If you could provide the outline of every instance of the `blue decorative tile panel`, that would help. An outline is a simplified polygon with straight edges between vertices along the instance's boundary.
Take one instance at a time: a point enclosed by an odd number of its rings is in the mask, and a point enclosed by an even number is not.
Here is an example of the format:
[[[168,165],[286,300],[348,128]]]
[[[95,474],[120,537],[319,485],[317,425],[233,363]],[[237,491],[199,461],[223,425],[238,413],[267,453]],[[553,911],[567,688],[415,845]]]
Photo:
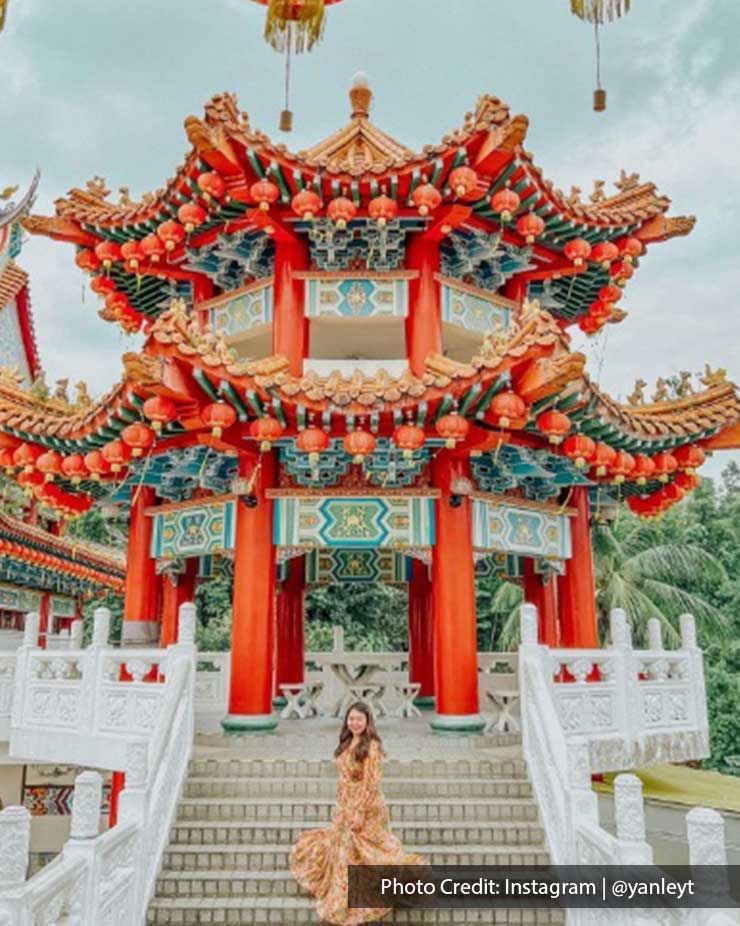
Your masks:
[[[51,614],[55,617],[68,618],[76,616],[76,603],[74,599],[64,596],[54,595],[51,599]]]
[[[21,612],[25,613],[30,612],[36,612],[40,609],[41,595],[38,593],[25,588],[8,585],[0,585],[0,609]]]
[[[233,548],[235,537],[235,501],[229,501],[210,505],[206,504],[168,511],[154,515],[154,525],[152,538],[151,555],[155,558],[171,558],[179,556],[200,556]]]
[[[364,278],[360,276],[350,276],[341,278],[311,279],[307,280],[306,299],[306,313],[308,317],[362,318],[377,317],[405,317],[407,313],[408,294],[408,282],[405,278],[393,279]]]
[[[530,556],[539,556],[565,559],[571,556],[570,524],[567,516],[553,512],[522,507],[511,504],[499,504],[476,498],[473,502],[473,545],[476,549],[515,553]]]
[[[496,304],[493,300],[447,284],[441,284],[442,321],[482,335],[489,333],[503,334],[508,330],[510,323],[510,311],[507,307]]]
[[[405,558],[402,554],[390,549],[349,549],[323,548],[310,551],[306,557],[306,582],[313,584],[365,583],[381,582],[386,583],[399,583],[407,581]]]
[[[248,331],[258,326],[271,325],[273,318],[273,284],[267,284],[259,288],[236,296],[230,300],[213,307],[209,311],[211,325],[215,331],[227,337],[238,335]]]

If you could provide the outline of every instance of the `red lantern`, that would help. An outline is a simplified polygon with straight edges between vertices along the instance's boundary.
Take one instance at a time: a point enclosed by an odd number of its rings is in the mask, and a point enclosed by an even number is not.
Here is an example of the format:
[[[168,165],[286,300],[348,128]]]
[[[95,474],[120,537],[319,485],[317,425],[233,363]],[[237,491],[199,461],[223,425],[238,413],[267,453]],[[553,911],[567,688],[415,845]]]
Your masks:
[[[576,266],[582,266],[589,257],[591,253],[591,246],[585,239],[579,238],[574,238],[567,242],[564,248],[564,255]]]
[[[490,408],[492,414],[501,428],[509,428],[513,420],[518,420],[526,417],[527,413],[527,407],[523,400],[514,391],[504,391],[497,394],[493,399]]]
[[[404,458],[409,460],[413,458],[414,452],[420,449],[424,444],[426,435],[423,429],[416,425],[409,423],[398,426],[392,435],[392,441],[397,447],[403,451]]]
[[[453,411],[452,413],[442,416],[436,423],[435,427],[439,436],[445,439],[445,446],[449,449],[454,449],[458,442],[465,440],[470,429],[470,425],[467,419]]]
[[[251,437],[260,442],[260,449],[263,453],[271,450],[272,444],[282,436],[283,432],[283,428],[279,421],[269,416],[268,417],[255,419],[250,426],[250,433]]]
[[[345,229],[349,223],[354,219],[357,213],[357,208],[353,201],[345,197],[338,197],[329,203],[327,211],[328,216],[336,225],[341,230]]]
[[[499,214],[502,222],[509,221],[520,205],[520,198],[514,191],[507,188],[505,188],[492,195],[491,204],[494,211]]]
[[[374,451],[376,447],[376,439],[374,435],[362,429],[357,429],[346,434],[343,440],[343,446],[346,453],[352,457],[355,464],[361,464],[366,456],[371,455]]]
[[[478,185],[478,175],[471,167],[461,166],[452,171],[449,176],[448,181],[450,187],[457,198],[467,201],[472,201],[479,198],[477,189]]]
[[[303,189],[292,198],[292,209],[300,218],[311,222],[316,216],[320,210],[322,205],[321,200],[317,193],[309,189]]]
[[[44,478],[42,474],[32,469],[29,471],[24,470],[17,478],[17,481],[19,485],[23,486],[27,494],[31,494],[34,487],[44,484]]]
[[[673,481],[677,485],[686,492],[694,491],[700,484],[700,478],[696,475],[684,471],[676,474]]]
[[[131,303],[125,293],[113,291],[107,295],[105,302],[107,309],[117,317],[119,317],[132,309]]]
[[[608,284],[608,285],[601,287],[598,294],[599,299],[607,303],[613,303],[619,300],[623,296],[621,288],[613,284]]]
[[[115,474],[120,473],[122,469],[129,461],[131,454],[129,447],[121,440],[116,439],[104,445],[102,449],[102,455],[105,460],[110,466],[111,471]]]
[[[684,489],[677,483],[674,481],[663,487],[660,491],[663,497],[667,502],[669,507],[682,499],[685,494]]]
[[[673,474],[678,469],[678,464],[675,458],[672,454],[665,452],[660,452],[653,455],[652,459],[655,465],[655,474],[659,481],[665,483],[668,481],[669,475]]]
[[[553,409],[543,412],[537,419],[537,426],[540,431],[548,437],[550,444],[555,445],[561,443],[570,430],[571,422],[567,415]]]
[[[600,264],[604,269],[608,269],[611,263],[619,257],[619,251],[616,245],[608,241],[597,243],[592,250],[591,259]]]
[[[260,210],[265,211],[269,211],[271,205],[279,199],[280,195],[280,191],[276,184],[266,180],[261,180],[252,184],[250,188],[250,196],[259,206]]]
[[[101,262],[97,255],[92,251],[87,249],[83,249],[76,254],[75,258],[75,262],[79,268],[88,273],[94,273],[100,268]]]
[[[10,475],[14,472],[15,468],[12,449],[8,448],[0,449],[0,467],[3,467],[8,475]]]
[[[127,269],[133,272],[137,272],[141,263],[146,257],[139,241],[131,240],[124,243],[121,247],[121,254],[125,262]]]
[[[60,473],[61,469],[62,456],[58,451],[51,450],[45,452],[39,456],[36,462],[36,466],[39,471],[43,473],[47,482],[53,481],[54,477]]]
[[[597,321],[606,321],[612,316],[612,307],[611,305],[600,300],[596,300],[590,305],[588,314]]]
[[[319,460],[320,453],[328,449],[330,442],[328,435],[322,429],[312,426],[310,426],[300,431],[296,439],[296,445],[299,450],[308,454],[309,461],[312,466],[315,466]]]
[[[180,206],[178,210],[178,218],[184,227],[187,235],[191,234],[196,228],[205,223],[207,216],[207,212],[201,206],[196,203],[190,202]]]
[[[155,433],[153,429],[140,422],[136,422],[127,426],[121,433],[121,438],[126,445],[131,448],[133,458],[141,457],[145,451],[149,449],[153,444],[155,439]]]
[[[207,203],[213,199],[220,200],[224,197],[226,190],[226,185],[221,175],[214,171],[201,173],[197,179],[197,185],[202,192],[203,198]]]
[[[610,276],[616,281],[618,285],[622,285],[634,275],[634,268],[629,264],[621,261],[612,264],[609,269]]]
[[[517,222],[517,230],[525,239],[528,244],[532,244],[536,238],[542,234],[545,228],[545,224],[542,218],[531,212],[520,217]]]
[[[425,217],[438,208],[442,201],[442,196],[435,186],[429,183],[425,183],[418,186],[414,191],[411,198],[414,205],[421,216]]]
[[[396,217],[398,210],[397,202],[385,195],[381,195],[371,200],[369,204],[368,210],[370,217],[374,219],[381,228]]]
[[[173,220],[167,220],[159,225],[157,229],[157,235],[163,243],[165,248],[166,252],[171,253],[184,241],[185,235],[185,230],[181,224]]]
[[[84,464],[90,474],[93,481],[100,481],[101,477],[110,473],[110,467],[100,450],[94,450],[87,453],[84,458]]]
[[[704,451],[698,446],[688,444],[680,447],[673,452],[673,456],[677,463],[677,467],[679,471],[692,475],[705,461],[706,457]]]
[[[171,422],[176,418],[177,412],[175,404],[171,399],[161,396],[153,396],[145,401],[143,408],[143,412],[146,418],[152,422],[153,429],[156,433],[160,433],[164,424]]]
[[[219,438],[223,435],[223,430],[232,426],[236,420],[236,413],[232,406],[224,402],[216,402],[205,406],[201,413],[201,418],[205,425],[211,428],[211,435],[215,438]]]
[[[635,467],[635,461],[632,455],[620,449],[615,455],[614,459],[609,466],[609,474],[615,478],[613,480],[616,485],[623,483],[627,477],[631,474]]]
[[[579,318],[578,323],[579,329],[589,336],[596,334],[601,327],[599,322],[599,320],[588,314]]]
[[[164,245],[157,234],[150,234],[141,240],[140,244],[143,254],[150,260],[152,264],[157,264],[165,252]]]
[[[76,453],[68,456],[63,459],[61,465],[62,472],[66,477],[70,478],[73,485],[79,485],[83,479],[90,475],[83,458],[82,454]]]
[[[607,474],[608,469],[614,463],[617,453],[613,448],[606,444],[598,441],[595,446],[595,451],[592,460],[592,465],[595,476],[602,477]]]
[[[626,264],[630,264],[643,253],[644,247],[641,241],[635,237],[627,237],[619,242],[619,251],[622,258]]]
[[[108,295],[116,290],[116,284],[112,278],[105,276],[99,276],[93,278],[90,284],[92,291],[99,295]]]
[[[643,454],[636,454],[634,458],[635,462],[635,466],[632,475],[638,485],[645,485],[650,478],[655,474],[655,464],[651,458]]]
[[[95,254],[106,270],[109,270],[113,263],[121,259],[121,250],[119,245],[114,242],[105,240],[97,244],[95,248]]]
[[[42,448],[36,445],[24,442],[17,447],[13,453],[13,461],[17,466],[22,466],[25,473],[32,472],[38,459],[44,452]]]
[[[587,436],[582,434],[576,434],[567,438],[564,442],[562,448],[564,454],[573,461],[577,469],[585,469],[595,455],[596,446],[593,440]]]

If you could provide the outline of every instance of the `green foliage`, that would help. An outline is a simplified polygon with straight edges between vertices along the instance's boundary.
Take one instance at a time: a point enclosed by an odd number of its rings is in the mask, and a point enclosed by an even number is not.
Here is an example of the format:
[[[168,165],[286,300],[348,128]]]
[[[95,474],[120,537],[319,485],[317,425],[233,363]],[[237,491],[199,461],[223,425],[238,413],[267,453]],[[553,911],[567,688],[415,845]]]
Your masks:
[[[727,757],[740,755],[740,642],[734,641],[726,644],[714,644],[705,651],[706,680],[710,733],[711,756],[704,762],[705,767],[724,772],[728,771]]]
[[[83,634],[86,646],[92,640],[93,616],[95,609],[102,607],[108,608],[111,613],[110,642],[115,645],[120,644],[122,630],[123,616],[123,598],[111,592],[106,592],[94,598],[86,601],[83,606]]]
[[[105,517],[99,506],[95,506],[79,517],[72,520],[67,527],[66,536],[118,548],[125,547],[125,527],[116,521]]]
[[[306,605],[306,648],[315,651],[332,649],[333,626],[341,626],[344,630],[345,644],[348,649],[374,651],[397,651],[407,649],[407,615],[408,601],[406,591],[391,586],[357,584],[317,587],[308,594]]]

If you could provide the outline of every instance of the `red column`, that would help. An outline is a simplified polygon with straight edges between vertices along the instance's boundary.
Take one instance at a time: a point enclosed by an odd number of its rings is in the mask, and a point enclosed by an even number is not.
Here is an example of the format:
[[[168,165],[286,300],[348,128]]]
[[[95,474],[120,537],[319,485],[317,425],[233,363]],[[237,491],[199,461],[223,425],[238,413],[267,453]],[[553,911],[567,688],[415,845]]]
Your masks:
[[[422,236],[411,237],[407,250],[407,269],[419,271],[419,278],[409,282],[409,312],[406,325],[407,351],[411,370],[417,376],[422,376],[425,372],[425,361],[428,355],[442,353],[442,338],[440,304],[440,287],[434,276],[440,269],[439,242],[430,240]]]
[[[184,573],[174,576],[177,582],[173,583],[169,575],[162,576],[162,618],[160,640],[160,647],[166,647],[177,642],[178,636],[178,619],[180,605],[187,602],[194,602],[195,598],[196,579],[198,567],[198,559],[194,557],[187,559]]]
[[[129,528],[122,645],[153,645],[159,638],[158,606],[159,583],[155,561],[150,555],[153,525],[153,519],[145,514],[146,509],[155,503],[155,491],[153,487],[143,486],[133,489]]]
[[[289,359],[291,374],[300,376],[303,371],[303,360],[308,354],[308,322],[306,318],[304,300],[305,282],[294,278],[293,271],[307,269],[309,265],[309,252],[307,243],[297,239],[276,241],[273,303],[274,307],[273,330],[273,350],[275,354],[282,354]]]
[[[576,510],[576,515],[570,519],[572,554],[568,561],[565,575],[558,577],[558,595],[561,635],[561,645],[566,648],[573,647],[594,648],[598,646],[598,640],[594,577],[590,529],[588,488],[584,486],[574,487],[570,503]]]
[[[260,467],[254,476],[253,491],[256,507],[247,507],[244,497],[237,502],[234,571],[230,696],[229,715],[221,722],[226,732],[266,732],[277,727],[277,719],[272,713],[272,678],[274,643],[275,549],[273,544],[272,503],[265,495],[265,490],[275,484],[276,458],[274,452],[262,455],[258,460],[247,454],[240,455],[239,476],[251,479],[255,465]]]
[[[413,557],[410,561],[411,572],[408,591],[409,679],[411,683],[420,683],[421,687],[415,702],[420,708],[434,708],[434,659],[433,636],[434,619],[432,595],[432,585],[427,564]]]
[[[479,713],[474,562],[472,544],[472,517],[471,502],[468,497],[459,498],[460,506],[454,507],[450,504],[451,484],[457,476],[469,476],[469,465],[466,459],[452,457],[448,451],[441,451],[435,459],[433,469],[433,483],[442,493],[437,502],[436,540],[433,550],[432,590],[434,606],[434,650],[436,715],[431,725],[436,732],[479,732],[485,724]]]
[[[556,586],[555,578],[551,576],[545,582],[542,576],[536,573],[534,561],[527,556],[524,560],[524,595],[527,602],[536,605],[538,612],[538,638],[539,642],[551,647],[557,647],[558,640]]]
[[[287,561],[288,577],[280,584],[276,604],[276,677],[275,694],[281,696],[279,684],[300,683],[304,681],[305,644],[304,639],[305,573],[304,558],[301,556]]]
[[[117,824],[120,793],[125,789],[125,772],[113,771],[111,778],[111,784],[109,808],[109,827],[112,828]]]
[[[50,632],[51,606],[51,594],[45,591],[41,596],[39,608],[39,646],[45,649],[47,646],[47,636]]]

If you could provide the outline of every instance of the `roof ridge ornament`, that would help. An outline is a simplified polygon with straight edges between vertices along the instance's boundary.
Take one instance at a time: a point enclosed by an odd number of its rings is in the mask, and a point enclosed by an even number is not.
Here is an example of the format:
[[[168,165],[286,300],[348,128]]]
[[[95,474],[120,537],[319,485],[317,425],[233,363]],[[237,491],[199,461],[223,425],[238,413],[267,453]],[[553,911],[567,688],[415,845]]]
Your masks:
[[[372,104],[373,94],[369,84],[369,77],[363,72],[358,72],[353,76],[349,94],[351,109],[351,115],[353,119],[362,118],[368,118]]]

